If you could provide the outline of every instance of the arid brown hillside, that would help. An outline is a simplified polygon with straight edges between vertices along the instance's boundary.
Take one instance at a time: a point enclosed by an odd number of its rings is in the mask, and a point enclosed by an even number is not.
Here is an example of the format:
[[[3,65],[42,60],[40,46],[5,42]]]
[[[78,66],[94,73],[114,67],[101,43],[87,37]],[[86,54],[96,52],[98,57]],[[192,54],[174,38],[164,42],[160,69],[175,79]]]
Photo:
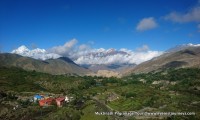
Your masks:
[[[90,73],[91,71],[82,67],[81,67],[73,62],[73,61],[66,57],[62,57],[57,59],[52,59],[46,60],[44,61],[31,58],[27,57],[19,56],[21,55],[6,53],[2,53],[4,54],[0,54],[0,66],[5,66],[10,67],[8,66],[13,66],[25,69],[26,70],[34,70],[39,72],[43,72],[53,74],[69,74],[67,73],[73,74],[84,75]]]
[[[126,75],[132,73],[145,73],[153,71],[158,71],[163,69],[172,68],[192,67],[200,67],[200,47],[188,47],[188,48],[178,51],[174,51],[166,53],[158,57],[154,58],[153,59],[140,64],[128,70],[124,71],[124,73],[122,74]]]

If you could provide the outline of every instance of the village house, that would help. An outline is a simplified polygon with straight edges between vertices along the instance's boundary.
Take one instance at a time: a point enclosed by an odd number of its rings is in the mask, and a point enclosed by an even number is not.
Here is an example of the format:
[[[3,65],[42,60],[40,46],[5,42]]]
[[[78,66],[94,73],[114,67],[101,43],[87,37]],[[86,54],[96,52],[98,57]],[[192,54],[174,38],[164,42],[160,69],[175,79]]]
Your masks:
[[[59,107],[62,107],[65,102],[67,103],[71,101],[73,98],[73,97],[64,96],[66,97],[62,96],[63,97],[59,96],[55,97],[47,95],[41,95],[38,94],[34,95],[34,97],[33,101],[35,102],[39,101],[39,105],[43,107],[44,106],[48,106],[54,104],[52,103],[57,103],[55,104]]]
[[[39,100],[39,105],[43,107],[46,106],[52,105],[52,104],[54,100],[53,98],[49,98],[45,99]]]
[[[42,97],[44,96],[42,96],[38,94],[37,94],[33,96],[35,97],[34,98],[33,101],[36,102],[44,98]]]
[[[65,101],[65,98],[63,97],[60,97],[56,98],[56,103],[58,107],[62,107]]]

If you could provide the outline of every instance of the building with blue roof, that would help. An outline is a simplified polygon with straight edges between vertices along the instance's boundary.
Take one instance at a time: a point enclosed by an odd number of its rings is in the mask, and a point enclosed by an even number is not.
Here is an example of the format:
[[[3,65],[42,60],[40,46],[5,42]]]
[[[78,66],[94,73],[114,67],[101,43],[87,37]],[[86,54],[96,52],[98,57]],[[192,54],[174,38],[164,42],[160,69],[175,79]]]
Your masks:
[[[34,96],[34,102],[35,102],[42,99],[44,97],[38,94],[35,95]]]

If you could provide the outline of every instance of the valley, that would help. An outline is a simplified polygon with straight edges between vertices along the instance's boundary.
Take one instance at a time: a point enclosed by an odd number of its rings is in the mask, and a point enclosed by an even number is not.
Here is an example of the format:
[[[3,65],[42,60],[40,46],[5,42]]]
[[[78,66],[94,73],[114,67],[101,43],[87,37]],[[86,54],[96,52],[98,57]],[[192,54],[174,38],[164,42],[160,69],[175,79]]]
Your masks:
[[[0,110],[0,120],[200,120],[200,0],[0,0]]]
[[[36,119],[52,120],[59,119],[86,120],[90,119],[101,120],[128,119],[126,120],[139,119],[199,119],[200,103],[200,80],[199,55],[200,57],[199,47],[187,47],[186,48],[164,53],[164,54],[135,66],[129,65],[92,65],[87,68],[78,65],[68,58],[64,57],[55,59],[39,60],[14,54],[6,53],[0,54],[1,58],[0,73],[0,105],[1,103],[0,119],[4,120],[11,119],[21,119],[19,120]],[[42,95],[36,102],[34,96],[38,95]],[[56,100],[67,98],[67,101],[60,101],[60,103]],[[121,72],[116,70],[124,68]],[[43,102],[47,101],[43,106]]]
[[[32,71],[27,71],[14,67],[6,68],[8,67],[1,67],[0,69],[1,107],[0,117],[2,120],[11,119],[20,119],[24,120],[29,119],[71,119],[76,120],[80,119],[84,120],[93,119],[97,120],[108,119],[110,120],[115,119],[159,119],[199,119],[200,103],[200,88],[200,69],[196,68],[191,68],[169,69],[158,72],[154,72],[138,74],[132,74],[128,76],[120,78],[110,77],[111,78],[101,77],[81,76],[73,75],[75,76],[67,75],[53,75]],[[54,105],[47,107],[41,107],[36,103],[30,102],[30,99],[37,93],[43,94],[62,95],[73,96],[74,99],[68,103],[66,103],[60,108]],[[138,115],[127,116],[115,114],[111,115],[98,115],[94,112],[126,112],[124,111],[145,112],[192,112],[196,115],[182,115],[148,116],[136,116]],[[19,106],[16,110],[12,109],[17,105]],[[26,99],[18,99],[23,97]]]

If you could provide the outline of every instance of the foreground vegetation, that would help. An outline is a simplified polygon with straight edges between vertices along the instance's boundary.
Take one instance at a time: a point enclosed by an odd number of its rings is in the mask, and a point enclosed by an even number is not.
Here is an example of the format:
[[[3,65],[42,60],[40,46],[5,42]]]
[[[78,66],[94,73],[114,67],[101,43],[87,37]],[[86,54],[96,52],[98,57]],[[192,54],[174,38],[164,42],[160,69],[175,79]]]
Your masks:
[[[0,119],[20,119],[24,120],[31,119],[53,119],[51,120],[60,119],[60,120],[67,119],[71,119],[76,120],[80,119],[85,120],[122,119],[126,118],[127,119],[151,119],[155,118],[168,119],[200,119],[200,69],[194,68],[169,69],[158,72],[153,72],[145,74],[134,74],[121,78],[110,78],[98,77],[80,76],[58,75],[53,75],[31,71],[27,71],[17,68],[13,68],[0,67]],[[71,102],[66,104],[61,108],[57,108],[56,106],[52,106],[44,108],[39,107],[37,103],[33,103],[28,100],[36,93],[51,94],[59,94],[73,96],[74,98]],[[134,116],[112,115],[96,115],[95,112],[122,112],[124,111],[151,112],[195,112],[195,115],[173,116]],[[19,106],[15,110],[15,106]]]

